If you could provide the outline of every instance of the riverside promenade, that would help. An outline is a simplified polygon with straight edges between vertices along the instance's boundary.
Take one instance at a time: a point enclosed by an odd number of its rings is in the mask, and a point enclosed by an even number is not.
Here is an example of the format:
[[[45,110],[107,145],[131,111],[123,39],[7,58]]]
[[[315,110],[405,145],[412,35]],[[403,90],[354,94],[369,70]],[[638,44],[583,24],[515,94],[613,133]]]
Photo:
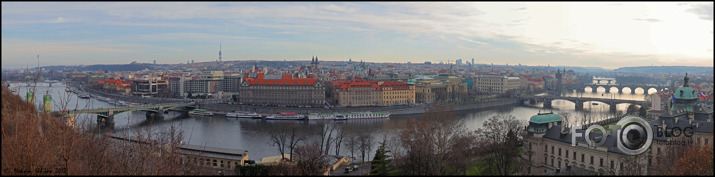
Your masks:
[[[421,104],[410,106],[373,107],[331,107],[328,109],[322,107],[318,108],[315,107],[311,108],[289,107],[271,107],[261,106],[241,105],[221,104],[211,103],[197,103],[198,108],[205,109],[216,112],[247,111],[253,111],[262,114],[273,114],[281,112],[293,112],[301,114],[316,113],[336,113],[359,112],[369,111],[376,112],[388,111],[391,116],[401,115],[420,114],[424,113],[434,105],[426,104]],[[474,110],[487,109],[499,107],[517,105],[518,101],[512,98],[500,98],[495,100],[469,103],[455,104],[443,104],[449,109],[455,111]]]
[[[420,114],[427,112],[434,104],[420,104],[408,106],[370,107],[331,107],[327,108],[321,107],[314,107],[310,108],[306,107],[280,107],[264,106],[242,105],[218,103],[213,103],[207,100],[197,101],[197,108],[205,109],[217,114],[225,114],[234,111],[252,111],[263,115],[284,112],[294,112],[299,114],[320,113],[337,113],[360,112],[370,111],[373,112],[389,112],[391,116],[403,115]],[[453,111],[480,110],[509,106],[518,105],[517,99],[511,98],[496,98],[496,100],[476,102],[471,102],[455,104],[442,104]],[[147,98],[111,93],[107,93],[90,89],[86,89],[78,88],[94,95],[100,95],[104,97],[108,97],[113,99],[138,103],[155,103],[178,102],[183,102],[185,99],[167,98]]]

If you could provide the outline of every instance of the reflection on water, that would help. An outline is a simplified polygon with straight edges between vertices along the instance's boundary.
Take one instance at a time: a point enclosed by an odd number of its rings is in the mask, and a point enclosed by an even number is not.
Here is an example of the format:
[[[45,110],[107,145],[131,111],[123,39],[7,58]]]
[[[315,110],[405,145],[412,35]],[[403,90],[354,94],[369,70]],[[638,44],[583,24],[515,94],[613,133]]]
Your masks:
[[[198,116],[180,117],[178,112],[170,112],[166,115],[164,120],[147,122],[144,111],[133,111],[119,114],[115,116],[115,130],[119,133],[130,133],[136,128],[151,128],[151,132],[167,131],[172,125],[183,131],[183,142],[189,144],[225,148],[248,150],[250,159],[259,160],[264,157],[277,155],[280,153],[270,143],[267,130],[274,127],[285,127],[291,124],[297,124],[301,126],[303,132],[307,133],[317,129],[317,121],[291,121],[226,118],[220,115],[210,116]],[[337,121],[336,125],[343,126],[360,131],[369,132],[374,138],[375,146],[370,154],[371,159],[384,134],[392,135],[401,128],[406,126],[411,119],[424,119],[417,115],[403,115],[401,116],[392,116],[388,119]],[[537,104],[525,107],[508,107],[478,111],[458,111],[454,114],[460,118],[467,129],[471,131],[480,128],[489,117],[506,114],[514,116],[526,124],[531,116],[535,115],[541,111],[551,111],[542,109],[544,103]],[[559,114],[567,113],[571,115],[570,122],[579,122],[586,112],[591,119],[604,119],[611,116],[608,104],[596,102],[584,102],[584,111],[575,111],[575,106],[573,102],[562,100],[554,100],[552,104],[553,112]],[[36,98],[40,98],[49,89],[54,101],[57,104],[62,96],[71,98],[68,105],[68,109],[83,108],[116,107],[110,104],[94,99],[78,99],[76,95],[64,92],[65,85],[57,83],[50,87],[46,84],[37,88]],[[644,100],[645,94],[617,94],[600,92],[592,94],[589,89],[586,93],[564,93],[563,96],[580,97],[610,98],[632,100]],[[96,114],[77,115],[77,122],[83,125],[96,126]],[[619,113],[623,113],[629,104],[620,104],[616,106]],[[340,155],[349,155],[349,151],[344,145]],[[313,136],[303,143],[310,143],[316,141],[317,137]],[[24,99],[26,90],[18,94]],[[36,99],[36,105],[41,105],[41,99]],[[57,111],[57,105],[52,107]]]

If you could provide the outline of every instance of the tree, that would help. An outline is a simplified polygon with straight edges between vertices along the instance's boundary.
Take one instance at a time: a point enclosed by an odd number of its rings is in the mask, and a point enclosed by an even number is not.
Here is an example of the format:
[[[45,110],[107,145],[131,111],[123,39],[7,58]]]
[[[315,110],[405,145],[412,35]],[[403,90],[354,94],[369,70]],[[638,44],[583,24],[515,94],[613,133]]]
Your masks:
[[[194,98],[191,92],[188,92],[187,94],[187,98]]]
[[[514,173],[518,170],[519,149],[522,139],[520,136],[523,131],[524,125],[512,115],[497,115],[491,117],[484,123],[483,127],[476,130],[478,141],[482,142],[485,149],[485,154],[483,158],[488,161],[487,171],[495,175],[510,175]]]
[[[370,134],[366,132],[360,131],[362,132],[358,133],[358,147],[362,155],[362,162],[365,162],[365,158],[368,157],[369,160],[369,152],[370,152],[373,145],[373,140]],[[366,153],[368,153],[367,155],[366,157]]]
[[[713,150],[712,146],[701,146],[701,144],[697,144],[696,146],[692,146],[688,147],[683,156],[675,163],[675,167],[670,170],[666,175],[685,176],[689,176],[693,175],[700,176],[713,176]]]
[[[328,161],[325,154],[317,147],[313,145],[304,145],[296,147],[296,154],[295,152],[296,160],[296,165],[299,169],[301,175],[311,176],[315,176],[322,175],[325,170],[327,169],[328,165]]]
[[[373,160],[372,159],[370,175],[385,176],[387,176],[389,171],[390,171],[390,164],[392,161],[389,155],[387,154],[391,151],[387,150],[386,149],[386,137],[384,137],[383,140],[377,150]]]
[[[426,113],[417,121],[413,119],[408,122],[408,125],[399,132],[399,138],[401,149],[397,152],[393,151],[396,166],[407,175],[464,175],[469,164],[474,156],[475,143],[473,142],[474,136],[466,130],[463,123],[450,111],[443,106],[439,105],[431,109]]]
[[[645,118],[646,118],[647,114],[646,106],[641,106],[638,113],[640,117]]]
[[[295,123],[291,122],[287,126],[283,127],[274,127],[270,129],[268,133],[271,141],[269,145],[276,146],[280,153],[283,159],[285,159],[285,153],[286,147],[291,155],[290,159],[292,160],[292,155],[293,151],[297,144],[305,139],[305,135],[300,132],[299,126]]]
[[[336,132],[336,137],[334,138],[335,148],[335,154],[338,155],[340,154],[341,145],[343,144],[343,140],[345,137],[345,132],[346,126],[344,125],[339,128],[341,129],[336,129],[337,133]]]

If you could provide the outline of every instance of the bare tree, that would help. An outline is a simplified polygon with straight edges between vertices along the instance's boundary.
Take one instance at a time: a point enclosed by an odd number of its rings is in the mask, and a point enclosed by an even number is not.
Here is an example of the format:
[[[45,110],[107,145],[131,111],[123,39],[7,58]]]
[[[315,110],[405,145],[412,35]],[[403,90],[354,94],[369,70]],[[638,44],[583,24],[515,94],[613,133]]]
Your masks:
[[[523,123],[518,120],[512,115],[495,115],[490,118],[484,123],[483,127],[476,130],[475,132],[478,138],[478,141],[482,142],[486,151],[486,156],[483,158],[490,159],[490,163],[488,163],[488,169],[498,175],[512,175],[518,168],[519,151],[518,146],[521,146],[523,128],[525,127]]]
[[[374,144],[373,140],[370,134],[362,131],[358,133],[358,147],[362,155],[362,162],[365,162],[366,156],[367,154],[367,159],[369,159],[369,154]]]
[[[286,131],[286,129],[279,127],[273,126],[275,127],[270,128],[268,133],[271,140],[269,144],[273,146],[276,146],[281,155],[282,159],[285,159],[285,150],[289,140],[289,131]]]
[[[322,175],[325,170],[327,170],[328,164],[327,156],[317,147],[310,145],[305,145],[303,146],[298,146],[296,149],[296,164],[300,171],[300,175],[304,175],[313,176]]]
[[[396,166],[408,175],[464,175],[467,165],[472,161],[474,144],[473,140],[474,138],[466,129],[460,120],[456,119],[451,110],[449,110],[442,106],[437,106],[426,113],[419,119],[422,121],[410,120],[407,127],[400,131],[399,137],[401,148],[393,153],[395,157]]]
[[[342,127],[341,125],[339,129],[336,129],[336,137],[334,138],[335,144],[335,155],[339,155],[340,153],[341,145],[343,144],[343,140],[345,137],[345,131],[346,127],[344,124]]]

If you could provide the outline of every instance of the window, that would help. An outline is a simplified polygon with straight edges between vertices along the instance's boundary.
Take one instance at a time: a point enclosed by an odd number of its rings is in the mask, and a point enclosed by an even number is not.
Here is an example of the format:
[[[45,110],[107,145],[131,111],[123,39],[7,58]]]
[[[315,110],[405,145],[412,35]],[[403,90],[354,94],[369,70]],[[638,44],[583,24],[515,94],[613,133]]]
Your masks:
[[[566,150],[565,154],[567,159],[569,156],[569,150]]]
[[[551,165],[553,168],[554,164],[554,159],[552,157],[551,161]]]
[[[558,168],[561,168],[561,161],[559,159],[558,164]]]
[[[561,156],[561,148],[559,148],[558,155]]]
[[[217,166],[217,160],[213,160],[213,166]]]
[[[648,158],[648,166],[651,166],[652,164],[652,159],[650,158]]]
[[[547,162],[547,158],[549,157],[543,157],[545,158],[544,161],[545,165]]]
[[[593,165],[594,163],[594,158],[592,155],[590,158],[590,164]]]
[[[615,161],[611,160],[610,167],[612,169],[614,169],[614,162]]]
[[[224,167],[224,163],[222,159],[220,162],[220,167]]]
[[[573,155],[573,159],[575,162],[576,158],[576,154],[577,154],[574,150]]]
[[[554,154],[554,146],[552,146],[551,149],[551,154]]]
[[[581,162],[584,162],[585,160],[584,154],[582,154],[581,159],[582,159]]]
[[[600,158],[600,167],[603,167],[603,158]]]

